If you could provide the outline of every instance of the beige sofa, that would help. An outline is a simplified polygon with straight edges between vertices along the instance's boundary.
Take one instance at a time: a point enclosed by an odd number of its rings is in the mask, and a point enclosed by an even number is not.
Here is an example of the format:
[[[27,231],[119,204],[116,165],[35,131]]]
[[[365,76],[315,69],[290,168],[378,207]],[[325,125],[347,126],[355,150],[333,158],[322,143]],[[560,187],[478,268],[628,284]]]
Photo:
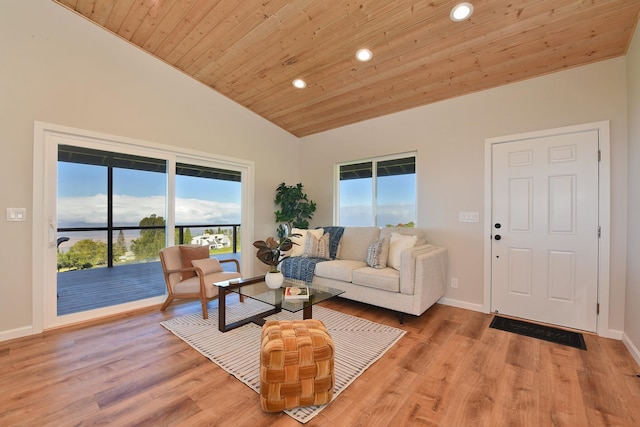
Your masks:
[[[447,249],[428,244],[425,230],[412,228],[345,227],[339,243],[335,259],[318,262],[315,267],[312,283],[345,290],[341,297],[397,311],[403,313],[419,316],[444,295],[445,285],[447,278]],[[371,244],[380,241],[389,249],[387,265],[371,266]],[[415,236],[415,243],[409,248],[399,250],[397,243],[403,236]],[[392,255],[396,262],[395,269],[392,265]]]

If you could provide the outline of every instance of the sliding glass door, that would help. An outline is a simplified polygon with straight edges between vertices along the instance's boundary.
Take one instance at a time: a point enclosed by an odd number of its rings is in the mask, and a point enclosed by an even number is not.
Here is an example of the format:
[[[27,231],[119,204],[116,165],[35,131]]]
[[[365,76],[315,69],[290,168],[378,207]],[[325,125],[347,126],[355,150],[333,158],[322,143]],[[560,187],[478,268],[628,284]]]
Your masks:
[[[166,244],[164,214],[167,210],[167,164],[165,160],[61,144],[58,148],[57,283],[57,315],[64,315],[111,306],[163,295],[165,291],[162,273],[157,269],[158,253]]]
[[[242,172],[228,169],[209,166],[203,164],[183,163],[177,163],[176,167],[175,188],[176,197],[175,202],[176,242],[209,246],[211,255],[221,258],[234,258],[239,259],[242,209]]]
[[[34,331],[68,324],[162,303],[167,295],[158,253],[166,245],[185,243],[207,245],[212,255],[239,259],[243,274],[251,275],[253,266],[250,257],[241,255],[241,246],[251,246],[253,202],[253,162],[218,157],[202,153],[38,122],[34,127],[33,289]]]

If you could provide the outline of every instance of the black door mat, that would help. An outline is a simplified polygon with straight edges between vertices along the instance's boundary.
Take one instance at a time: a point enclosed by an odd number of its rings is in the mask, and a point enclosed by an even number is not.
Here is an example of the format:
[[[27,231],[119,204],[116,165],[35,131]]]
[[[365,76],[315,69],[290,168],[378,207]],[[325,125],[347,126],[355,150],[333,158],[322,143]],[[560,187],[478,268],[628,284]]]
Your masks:
[[[543,340],[576,348],[584,350],[587,350],[585,342],[582,334],[552,327],[522,321],[499,316],[495,316],[490,325],[491,328],[497,329],[518,334]]]

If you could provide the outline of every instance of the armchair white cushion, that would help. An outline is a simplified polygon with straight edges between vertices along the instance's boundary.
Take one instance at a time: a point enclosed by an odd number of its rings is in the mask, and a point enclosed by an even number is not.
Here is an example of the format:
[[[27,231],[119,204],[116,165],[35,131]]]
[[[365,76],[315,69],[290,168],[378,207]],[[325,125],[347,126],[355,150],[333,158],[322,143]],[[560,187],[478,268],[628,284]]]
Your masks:
[[[239,262],[235,259],[219,260],[209,257],[209,250],[208,246],[190,245],[179,245],[165,248],[160,251],[160,257],[168,293],[167,298],[160,310],[164,311],[174,299],[200,299],[202,306],[203,318],[208,319],[207,301],[218,296],[218,288],[213,283],[241,277]],[[224,272],[220,263],[235,262],[236,272]]]

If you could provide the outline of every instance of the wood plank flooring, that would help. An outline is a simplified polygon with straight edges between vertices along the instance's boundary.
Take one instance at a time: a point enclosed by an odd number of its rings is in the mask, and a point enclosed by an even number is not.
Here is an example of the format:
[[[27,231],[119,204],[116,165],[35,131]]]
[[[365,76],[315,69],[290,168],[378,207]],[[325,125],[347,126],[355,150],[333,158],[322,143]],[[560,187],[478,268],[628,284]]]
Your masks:
[[[307,426],[639,426],[640,420],[640,369],[620,341],[585,335],[588,351],[563,346],[488,328],[493,316],[437,304],[419,318],[409,316],[401,326],[393,312],[339,299],[326,301],[323,306],[378,322],[404,328],[408,333],[386,355],[366,371]],[[261,411],[257,394],[159,325],[162,320],[199,311],[199,303],[175,303],[163,314],[156,307],[104,320],[46,332],[40,335],[0,343],[0,426],[92,426],[99,425],[138,426],[294,426],[299,424],[283,413],[269,414]]]

